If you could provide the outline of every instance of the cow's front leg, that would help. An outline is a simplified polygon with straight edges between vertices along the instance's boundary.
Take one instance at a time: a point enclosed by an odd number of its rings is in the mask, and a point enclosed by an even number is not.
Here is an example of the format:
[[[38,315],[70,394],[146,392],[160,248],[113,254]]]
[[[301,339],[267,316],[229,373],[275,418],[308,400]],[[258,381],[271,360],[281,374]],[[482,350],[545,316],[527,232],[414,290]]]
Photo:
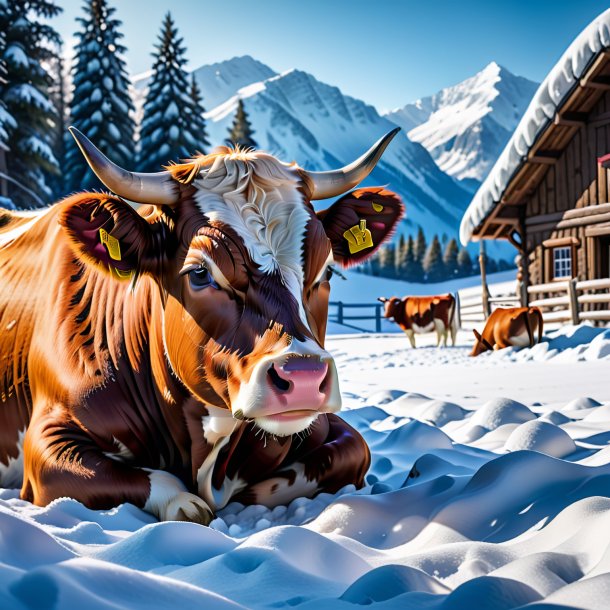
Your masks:
[[[161,520],[186,520],[207,524],[212,518],[212,513],[206,503],[196,495],[189,493],[183,483],[175,476],[166,472],[133,467],[104,453],[81,428],[62,418],[61,409],[50,409],[51,418],[40,421],[34,419],[28,428],[24,441],[24,478],[21,497],[43,507],[57,498],[68,497],[78,500],[91,509],[101,510],[113,508],[124,502],[129,502],[153,514]]]
[[[295,441],[295,450],[286,458],[290,463],[281,467],[273,476],[252,485],[234,499],[245,502],[261,504],[271,508],[280,505],[284,505],[299,497],[312,497],[321,492],[333,493],[350,484],[361,488],[364,482],[364,476],[370,465],[370,452],[362,436],[338,416],[330,414],[320,416],[313,428],[310,437],[303,442]]]
[[[411,329],[404,329],[404,331],[406,335],[410,342],[412,348],[415,348],[416,346],[414,334],[414,331]]]

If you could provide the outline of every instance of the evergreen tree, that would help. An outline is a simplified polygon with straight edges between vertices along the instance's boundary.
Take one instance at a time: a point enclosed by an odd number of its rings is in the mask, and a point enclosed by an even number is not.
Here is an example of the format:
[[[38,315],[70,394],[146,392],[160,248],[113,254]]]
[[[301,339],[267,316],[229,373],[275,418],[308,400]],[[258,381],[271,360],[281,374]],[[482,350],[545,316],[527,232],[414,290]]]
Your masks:
[[[122,22],[113,17],[115,9],[108,6],[107,0],[87,0],[84,7],[85,17],[77,19],[82,28],[76,34],[79,39],[75,49],[77,59],[73,69],[73,96],[69,121],[91,139],[101,151],[121,166],[131,169],[135,166],[134,124],[132,116],[134,109],[128,90],[129,83],[125,63],[121,56],[127,49],[119,42],[123,36],[119,31]],[[87,163],[70,136],[68,134],[66,147],[65,177],[68,190],[99,188],[100,184],[88,167]]]
[[[6,47],[6,38],[5,34],[8,24],[8,8],[6,0],[0,0],[0,197],[4,198],[0,202],[0,206],[6,206],[11,205],[8,201],[8,181],[2,176],[6,176],[7,169],[6,162],[6,155],[9,148],[9,132],[15,128],[16,124],[13,118],[8,111],[2,99],[2,92],[7,83],[7,76],[6,63],[4,59],[4,54]]]
[[[458,264],[457,262],[459,250],[457,242],[455,238],[452,238],[447,244],[443,256],[443,262],[448,276],[453,277],[458,274]]]
[[[466,277],[472,275],[473,267],[472,261],[467,249],[463,247],[459,252],[457,260],[458,268],[458,272],[460,277]]]
[[[239,98],[236,114],[234,118],[233,125],[229,131],[230,135],[227,141],[228,145],[238,145],[243,148],[255,148],[258,146],[252,137],[254,132],[251,127],[247,114],[244,108],[243,101]]]
[[[60,171],[52,149],[57,118],[55,110],[48,94],[51,78],[48,67],[55,54],[53,48],[60,43],[60,36],[47,21],[62,12],[53,0],[12,0],[8,3],[4,0],[0,4],[0,29],[5,35],[5,47],[3,58],[6,63],[6,82],[0,86],[4,131],[7,133],[10,150],[5,153],[6,172],[10,178],[5,187],[8,195],[18,207],[30,207],[47,203],[53,198],[48,178]],[[6,118],[9,114],[14,121]]]
[[[209,146],[208,136],[206,126],[205,120],[203,116],[205,109],[202,103],[202,95],[193,73],[191,80],[190,93],[191,107],[190,105],[191,115],[191,132],[195,135],[199,142],[194,152],[205,152],[205,147]]]
[[[394,263],[395,273],[397,277],[400,277],[401,271],[401,264],[406,254],[406,242],[404,234],[400,233],[399,241],[395,249],[395,256]]]
[[[378,253],[377,259],[378,263],[378,275],[384,277],[392,277],[393,273],[394,257],[393,247],[389,244],[379,248]]]
[[[411,235],[409,235],[398,267],[399,271],[399,277],[405,281],[414,282],[422,281],[422,270],[421,263],[415,259],[414,252],[414,241]]]
[[[207,143],[202,114],[201,97],[194,81],[189,83],[188,74],[184,68],[186,63],[185,48],[169,12],[164,19],[154,55],[153,73],[143,109],[143,116],[140,133],[138,170],[145,172],[159,171],[170,160],[177,160],[190,157],[197,151],[203,151]]]
[[[425,277],[428,282],[435,282],[442,281],[445,276],[445,270],[442,257],[441,246],[438,236],[436,234],[427,250],[422,264]]]
[[[421,226],[418,229],[418,233],[415,241],[414,250],[414,255],[415,259],[423,264],[423,260],[427,249],[427,244],[426,240],[425,235]]]
[[[65,147],[68,124],[68,109],[66,103],[67,98],[65,65],[63,55],[62,47],[60,44],[55,57],[50,64],[50,71],[53,81],[52,85],[49,89],[49,96],[55,107],[57,118],[53,138],[53,153],[58,162],[60,168],[65,167]],[[49,180],[49,184],[54,194],[54,200],[65,194],[65,186],[63,173],[58,173]]]

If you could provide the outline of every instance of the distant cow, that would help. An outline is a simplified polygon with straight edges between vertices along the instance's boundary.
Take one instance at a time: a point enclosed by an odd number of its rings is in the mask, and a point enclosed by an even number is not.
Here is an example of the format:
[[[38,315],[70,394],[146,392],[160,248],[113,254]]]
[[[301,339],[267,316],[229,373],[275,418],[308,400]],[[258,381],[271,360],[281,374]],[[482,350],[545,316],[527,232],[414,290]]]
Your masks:
[[[488,350],[497,350],[512,346],[517,347],[531,347],[542,339],[543,327],[543,320],[541,310],[536,307],[515,307],[511,308],[499,308],[493,311],[487,321],[482,334],[476,330],[472,330],[477,340],[470,355],[475,356]],[[538,339],[534,336],[538,330]]]
[[[394,320],[407,336],[412,346],[416,348],[414,335],[436,331],[437,337],[437,346],[439,346],[442,338],[444,346],[447,346],[448,333],[451,334],[452,344],[455,345],[457,331],[456,300],[451,294],[437,296],[410,296],[400,299],[396,297],[389,298],[379,297],[378,300],[384,304],[384,316],[389,319]]]

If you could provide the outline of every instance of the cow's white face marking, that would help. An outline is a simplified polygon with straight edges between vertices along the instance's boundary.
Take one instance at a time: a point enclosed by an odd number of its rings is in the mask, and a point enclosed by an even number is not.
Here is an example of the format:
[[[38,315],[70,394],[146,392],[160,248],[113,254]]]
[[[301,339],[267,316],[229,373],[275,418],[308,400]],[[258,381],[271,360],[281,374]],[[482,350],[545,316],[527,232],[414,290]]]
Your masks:
[[[7,488],[17,488],[22,485],[23,477],[23,442],[25,434],[25,428],[23,431],[19,431],[17,445],[18,453],[17,458],[9,457],[6,465],[0,462],[0,483]]]
[[[265,274],[279,272],[283,282],[298,303],[301,320],[309,328],[302,301],[304,274],[303,245],[306,227],[310,219],[302,194],[298,188],[300,179],[295,169],[280,162],[269,155],[250,152],[217,157],[209,168],[203,168],[193,184],[198,190],[195,199],[200,210],[212,221],[217,221],[231,227],[241,238],[251,258]]]

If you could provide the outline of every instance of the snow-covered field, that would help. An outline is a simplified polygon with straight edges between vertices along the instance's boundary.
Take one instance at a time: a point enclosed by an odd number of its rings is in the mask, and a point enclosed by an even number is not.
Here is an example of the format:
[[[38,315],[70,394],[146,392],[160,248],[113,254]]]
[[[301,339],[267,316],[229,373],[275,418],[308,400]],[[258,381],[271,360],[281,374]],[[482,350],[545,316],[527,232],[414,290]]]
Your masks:
[[[268,608],[333,609],[365,605],[385,609],[437,609],[582,608],[609,608],[610,584],[610,330],[569,326],[532,350],[507,350],[469,359],[470,335],[461,332],[456,348],[436,349],[427,338],[413,351],[401,335],[344,335],[329,338],[328,344],[338,362],[346,408],[343,416],[366,437],[374,458],[365,489],[298,500],[272,511],[256,506],[229,505],[208,528],[188,523],[160,522],[129,504],[107,512],[91,511],[66,498],[40,509],[18,499],[16,490],[0,490],[0,608]]]

